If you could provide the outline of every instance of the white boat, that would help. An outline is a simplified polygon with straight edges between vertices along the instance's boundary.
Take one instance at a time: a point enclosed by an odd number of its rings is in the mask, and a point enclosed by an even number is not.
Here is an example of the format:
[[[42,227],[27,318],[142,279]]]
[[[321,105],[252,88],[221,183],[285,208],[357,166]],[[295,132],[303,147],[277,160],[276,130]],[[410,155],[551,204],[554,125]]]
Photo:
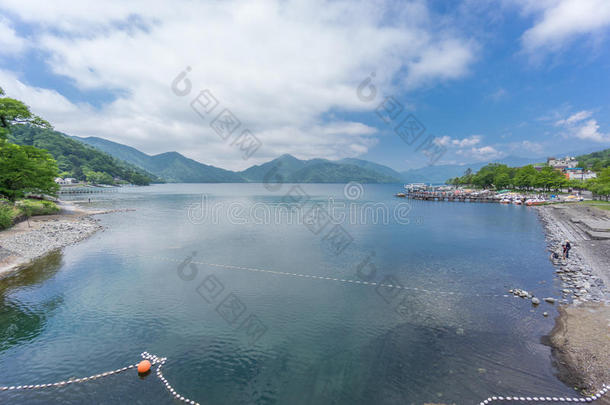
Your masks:
[[[404,185],[404,188],[410,192],[419,191],[425,191],[428,187],[429,186],[424,183],[410,183],[412,184],[408,184]]]

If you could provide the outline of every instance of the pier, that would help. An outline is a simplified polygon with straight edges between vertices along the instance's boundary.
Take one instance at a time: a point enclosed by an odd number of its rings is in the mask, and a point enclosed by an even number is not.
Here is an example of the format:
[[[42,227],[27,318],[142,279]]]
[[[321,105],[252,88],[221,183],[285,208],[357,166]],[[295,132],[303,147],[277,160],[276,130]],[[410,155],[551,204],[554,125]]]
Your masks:
[[[118,191],[118,187],[108,187],[86,186],[78,186],[74,187],[61,187],[58,194],[62,195],[71,194],[88,194],[109,193],[114,193]]]
[[[464,193],[456,194],[448,192],[438,192],[418,191],[413,192],[407,192],[407,197],[413,199],[419,200],[438,201],[463,202],[493,203],[499,203],[502,198],[495,195],[473,195]]]

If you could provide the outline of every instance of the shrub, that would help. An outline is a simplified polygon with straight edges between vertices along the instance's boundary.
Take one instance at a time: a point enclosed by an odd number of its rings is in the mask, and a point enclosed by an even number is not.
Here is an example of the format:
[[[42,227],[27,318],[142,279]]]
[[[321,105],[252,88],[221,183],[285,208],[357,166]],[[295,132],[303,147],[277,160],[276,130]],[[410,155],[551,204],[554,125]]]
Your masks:
[[[0,200],[0,229],[5,229],[9,227],[13,224],[14,214],[14,210],[11,204],[4,203]]]
[[[60,208],[54,203],[50,201],[44,200],[27,199],[19,202],[18,207],[26,216],[30,216],[45,215],[54,214],[60,211]]]

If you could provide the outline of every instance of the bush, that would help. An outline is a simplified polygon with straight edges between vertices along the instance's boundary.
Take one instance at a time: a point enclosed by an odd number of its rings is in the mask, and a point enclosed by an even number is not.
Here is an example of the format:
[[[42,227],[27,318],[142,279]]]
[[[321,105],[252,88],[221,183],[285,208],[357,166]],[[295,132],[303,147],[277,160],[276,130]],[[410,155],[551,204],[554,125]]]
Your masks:
[[[19,210],[27,216],[47,215],[54,214],[60,211],[60,208],[54,203],[50,201],[44,200],[27,199],[19,202],[18,205]]]
[[[5,202],[0,201],[0,229],[5,229],[9,227],[13,224],[14,214],[15,216],[14,210],[11,204],[3,203]]]

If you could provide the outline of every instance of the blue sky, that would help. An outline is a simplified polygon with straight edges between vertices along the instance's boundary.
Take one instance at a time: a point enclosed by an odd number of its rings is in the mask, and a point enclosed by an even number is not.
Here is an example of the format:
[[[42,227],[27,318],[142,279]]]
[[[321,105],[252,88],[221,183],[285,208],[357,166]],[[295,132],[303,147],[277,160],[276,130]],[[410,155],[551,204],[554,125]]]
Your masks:
[[[392,1],[367,2],[318,0],[195,2],[89,2],[59,1],[51,3],[0,0],[0,84],[9,95],[26,101],[35,112],[51,121],[58,130],[77,136],[98,136],[127,144],[151,154],[174,150],[205,163],[238,170],[289,152],[300,158],[323,157],[333,159],[356,157],[372,160],[400,170],[428,165],[431,157],[416,148],[421,140],[432,138],[437,151],[445,151],[435,164],[459,164],[500,159],[507,156],[538,157],[563,153],[604,149],[610,146],[610,57],[608,38],[610,31],[610,2],[604,0]],[[408,146],[393,130],[395,123],[411,113],[427,128],[419,140]],[[241,124],[227,139],[214,131],[210,121],[226,107]],[[245,128],[260,140],[261,148],[246,161],[233,142]],[[404,112],[388,125],[374,111],[388,95],[403,104]],[[219,103],[211,113],[197,114],[190,106],[205,88]],[[370,103],[358,99],[356,89],[372,73],[377,95]],[[172,82],[189,65],[190,93],[181,96],[172,91]]]

